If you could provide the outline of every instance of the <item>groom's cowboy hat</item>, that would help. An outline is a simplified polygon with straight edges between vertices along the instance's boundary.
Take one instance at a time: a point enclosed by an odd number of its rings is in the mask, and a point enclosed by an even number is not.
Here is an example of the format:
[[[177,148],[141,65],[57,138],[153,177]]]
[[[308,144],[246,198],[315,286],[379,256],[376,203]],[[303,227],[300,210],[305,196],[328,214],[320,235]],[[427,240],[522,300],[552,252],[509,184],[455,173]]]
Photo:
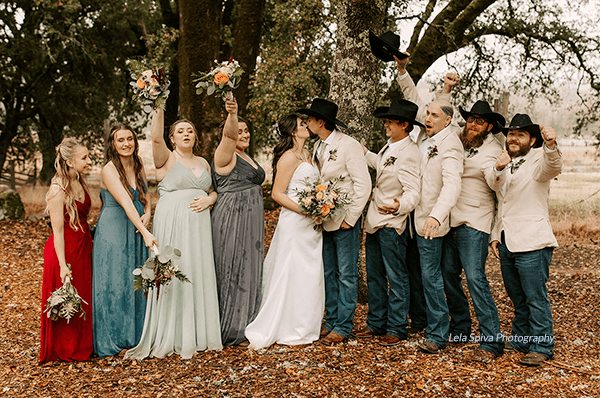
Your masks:
[[[345,128],[347,127],[344,123],[340,121],[336,118],[338,110],[338,106],[334,103],[325,99],[315,98],[312,103],[309,109],[299,109],[295,112],[302,114],[315,117],[317,119],[323,120],[329,123],[338,125]]]
[[[373,112],[373,116],[383,119],[391,119],[405,122],[422,127],[426,127],[421,123],[415,120],[418,112],[418,105],[408,100],[393,98],[389,107],[379,107]]]
[[[470,111],[466,111],[466,110],[459,106],[460,113],[465,121],[471,116],[479,116],[485,119],[493,125],[491,133],[494,134],[501,132],[504,127],[506,122],[504,117],[501,114],[493,112],[488,102],[482,100],[478,100],[472,107]]]
[[[540,148],[543,144],[543,140],[540,129],[539,125],[532,122],[530,118],[527,114],[515,114],[508,127],[502,129],[503,134],[506,136],[509,130],[523,130],[529,132],[530,136],[537,138],[532,148]]]
[[[400,36],[399,36],[391,31],[388,31],[379,36],[369,30],[369,40],[372,52],[376,57],[385,62],[394,61],[394,55],[401,60],[406,58],[409,56],[403,53],[399,50],[400,42]]]

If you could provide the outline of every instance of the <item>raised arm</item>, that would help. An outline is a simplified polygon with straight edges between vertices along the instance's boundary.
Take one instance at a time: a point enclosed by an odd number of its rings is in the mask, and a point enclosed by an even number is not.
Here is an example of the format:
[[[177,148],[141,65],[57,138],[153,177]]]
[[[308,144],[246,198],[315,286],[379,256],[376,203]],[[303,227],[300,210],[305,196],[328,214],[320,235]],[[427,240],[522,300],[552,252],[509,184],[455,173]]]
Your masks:
[[[103,185],[107,188],[110,193],[124,210],[128,218],[141,234],[147,247],[151,247],[154,243],[158,247],[158,243],[155,238],[147,229],[137,211],[129,195],[121,182],[117,171],[111,161],[102,170],[101,177]]]
[[[154,109],[152,113],[151,129],[152,149],[153,157],[156,170],[164,167],[169,159],[171,153],[166,144],[164,138],[164,111],[160,107]]]
[[[64,226],[64,202],[65,198],[64,191],[56,184],[52,184],[49,190],[53,190],[56,192],[48,202],[48,207],[53,234],[54,248],[57,256],[60,269],[60,277],[63,284],[67,275],[72,279],[72,274],[67,265],[65,255]]]
[[[235,162],[235,149],[239,135],[238,120],[238,107],[235,98],[227,99],[225,105],[228,115],[225,123],[221,140],[214,154],[214,163],[218,173],[220,168],[225,168],[234,162]]]

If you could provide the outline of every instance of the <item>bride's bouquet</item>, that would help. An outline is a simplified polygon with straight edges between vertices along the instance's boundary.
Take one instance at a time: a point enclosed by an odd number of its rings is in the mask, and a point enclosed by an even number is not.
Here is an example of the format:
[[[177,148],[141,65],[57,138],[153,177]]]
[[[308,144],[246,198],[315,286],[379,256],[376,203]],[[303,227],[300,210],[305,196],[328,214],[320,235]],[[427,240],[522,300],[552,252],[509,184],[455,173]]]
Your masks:
[[[299,208],[302,213],[312,218],[315,222],[314,230],[322,231],[322,223],[330,218],[339,211],[344,208],[351,202],[348,192],[338,187],[338,182],[344,180],[342,176],[329,181],[326,185],[322,184],[319,179],[311,181],[308,177],[304,180],[305,188],[296,191],[299,204]]]
[[[181,281],[191,283],[191,282],[179,269],[175,262],[179,260],[181,256],[181,252],[177,249],[175,249],[170,246],[166,246],[162,255],[159,252],[157,247],[153,245],[154,256],[149,257],[143,265],[133,271],[135,276],[134,283],[134,291],[140,290],[144,292],[147,299],[147,297],[150,287],[156,287],[157,291],[157,299],[159,295],[161,285],[165,287],[171,283],[175,277]]]
[[[217,94],[224,100],[228,97],[232,91],[238,87],[241,81],[241,77],[244,71],[237,61],[230,57],[229,61],[225,61],[219,64],[216,60],[216,67],[207,73],[198,73],[197,78],[191,81],[196,83],[196,94],[201,95],[206,89],[207,95]]]
[[[85,318],[85,311],[83,310],[82,303],[87,304],[78,293],[76,289],[71,283],[69,277],[66,277],[62,286],[53,292],[47,300],[45,311],[48,317],[55,321],[62,317],[69,323],[70,319],[80,312],[80,317]]]
[[[153,109],[160,108],[164,109],[170,92],[168,88],[171,83],[162,68],[154,67],[147,67],[144,61],[128,60],[129,69],[132,71],[131,76],[132,80],[129,84],[133,87],[134,96],[143,106],[143,110],[147,113],[151,113]]]

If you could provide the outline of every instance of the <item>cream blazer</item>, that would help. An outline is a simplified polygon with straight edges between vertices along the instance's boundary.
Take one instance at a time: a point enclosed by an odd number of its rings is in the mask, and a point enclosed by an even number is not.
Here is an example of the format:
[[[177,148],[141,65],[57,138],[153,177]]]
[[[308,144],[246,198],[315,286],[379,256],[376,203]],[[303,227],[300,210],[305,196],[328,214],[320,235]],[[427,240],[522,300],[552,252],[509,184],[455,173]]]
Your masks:
[[[326,182],[341,176],[345,179],[338,183],[338,187],[348,192],[352,202],[346,207],[345,211],[338,212],[330,219],[323,223],[324,230],[329,231],[334,231],[339,229],[343,221],[353,227],[361,215],[364,207],[368,201],[371,191],[371,182],[366,161],[362,147],[359,142],[349,136],[337,131],[333,141],[327,148],[323,156],[324,160],[321,169],[321,181]]]
[[[415,207],[415,228],[418,235],[423,236],[423,229],[425,221],[430,215],[440,223],[439,236],[445,236],[450,230],[450,211],[455,206],[461,191],[461,180],[463,169],[464,150],[455,125],[450,125],[438,133],[434,137],[437,149],[437,155],[428,157],[426,153],[422,163],[421,174],[421,196],[419,204]],[[420,107],[416,119],[423,124],[427,106],[421,99],[412,79],[407,74],[397,79],[406,99],[415,103]],[[416,140],[417,145],[427,138],[426,130],[422,128]],[[450,95],[443,95],[437,94],[436,99],[448,99]]]
[[[366,155],[367,165],[376,170],[376,176],[375,185],[366,218],[366,232],[371,234],[384,227],[394,228],[399,235],[403,233],[406,227],[407,216],[418,204],[420,197],[420,167],[421,159],[419,150],[415,143],[408,137],[392,150],[387,152],[383,160],[381,151],[377,154],[369,151]],[[400,205],[397,215],[389,214],[380,214],[377,208],[382,205],[392,205],[395,196],[398,200]]]
[[[533,149],[522,159],[526,159],[513,174],[510,170],[510,166],[505,167],[501,174],[496,176],[494,188],[498,195],[500,224],[494,229],[493,240],[500,240],[500,232],[504,230],[506,246],[512,253],[538,250],[547,247],[559,247],[553,232],[548,215],[548,201],[550,181],[561,173],[563,163],[562,154],[557,146],[553,152],[548,152],[544,144],[543,149]]]
[[[482,145],[477,149],[477,153],[470,158],[465,155],[461,186],[461,192],[456,204],[451,211],[451,227],[456,227],[463,224],[490,235],[496,208],[496,195],[492,188],[495,184],[496,175],[493,170],[497,158],[502,152],[502,146],[493,135],[489,134]]]

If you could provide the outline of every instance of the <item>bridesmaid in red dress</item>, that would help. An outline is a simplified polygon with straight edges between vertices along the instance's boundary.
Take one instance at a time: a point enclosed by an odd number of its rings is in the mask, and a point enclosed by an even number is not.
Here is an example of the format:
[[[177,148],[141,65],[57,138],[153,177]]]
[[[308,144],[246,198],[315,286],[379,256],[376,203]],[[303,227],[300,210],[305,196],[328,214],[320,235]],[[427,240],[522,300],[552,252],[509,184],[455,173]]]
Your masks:
[[[89,173],[91,165],[88,149],[74,138],[65,138],[57,148],[57,157],[55,161],[56,172],[46,197],[47,209],[50,215],[53,233],[46,243],[44,253],[44,266],[42,290],[42,301],[40,355],[40,363],[51,361],[85,361],[90,359],[93,349],[91,301],[92,273],[92,240],[87,221],[87,216],[91,206],[91,201],[87,187],[81,175]],[[67,276],[82,298],[88,304],[82,303],[86,315],[85,319],[76,314],[68,323],[62,317],[53,322],[44,312],[46,302],[51,293],[61,286]]]

